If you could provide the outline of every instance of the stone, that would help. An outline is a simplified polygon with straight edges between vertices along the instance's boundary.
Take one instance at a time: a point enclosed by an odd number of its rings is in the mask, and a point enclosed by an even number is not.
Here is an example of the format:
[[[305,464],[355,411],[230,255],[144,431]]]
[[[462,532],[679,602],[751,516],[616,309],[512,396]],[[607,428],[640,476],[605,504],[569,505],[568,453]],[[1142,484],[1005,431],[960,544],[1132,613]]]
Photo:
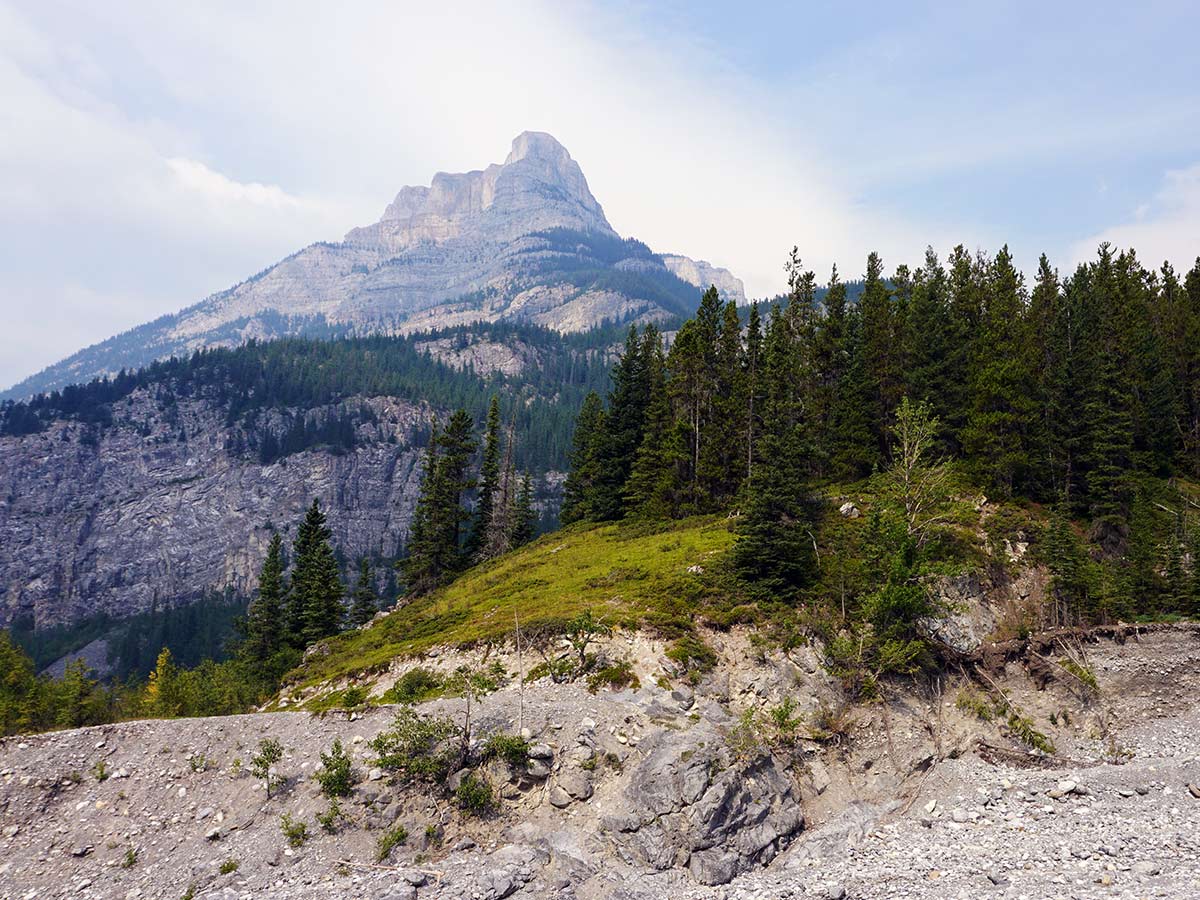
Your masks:
[[[1192,797],[1200,799],[1200,786],[1194,783],[1188,783],[1187,788]]]
[[[1143,876],[1155,876],[1161,873],[1161,867],[1151,861],[1139,860],[1132,865],[1132,870],[1135,874]]]
[[[969,813],[964,809],[960,807],[952,810],[951,815],[952,820],[956,823],[962,824],[969,821]]]
[[[530,746],[528,752],[529,758],[535,760],[552,760],[554,756],[554,751],[550,746],[544,743],[537,743]]]
[[[580,771],[572,771],[561,774],[558,779],[558,783],[573,799],[584,801],[590,798],[594,792],[593,780],[588,773]]]
[[[853,519],[860,517],[861,513],[857,506],[852,502],[848,501],[840,505],[839,512],[843,517]]]
[[[565,809],[572,801],[572,797],[564,788],[559,785],[554,785],[548,793],[547,798],[552,805],[560,809]]]
[[[92,845],[79,845],[72,849],[72,856],[77,857],[84,857],[92,853],[93,849]]]
[[[1053,799],[1061,799],[1075,791],[1078,787],[1078,783],[1073,780],[1065,779],[1058,782],[1055,788],[1046,794]]]

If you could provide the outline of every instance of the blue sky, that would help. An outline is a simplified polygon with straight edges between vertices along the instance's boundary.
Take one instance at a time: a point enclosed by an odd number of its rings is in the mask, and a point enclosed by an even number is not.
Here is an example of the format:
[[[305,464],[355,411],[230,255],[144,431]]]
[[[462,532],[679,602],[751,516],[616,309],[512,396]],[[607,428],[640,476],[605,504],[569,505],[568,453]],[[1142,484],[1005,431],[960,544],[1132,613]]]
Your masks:
[[[0,307],[0,383],[8,384],[83,346],[222,289],[314,239],[338,239],[348,228],[375,220],[400,186],[502,160],[512,137],[524,129],[550,130],[578,159],[615,228],[665,251],[681,252],[732,268],[755,296],[780,290],[784,255],[792,243],[823,278],[834,261],[848,277],[860,273],[868,250],[881,250],[887,265],[918,262],[927,243],[944,251],[956,243],[992,250],[1006,241],[1027,268],[1042,250],[1067,269],[1104,239],[1137,247],[1143,259],[1187,265],[1200,251],[1200,56],[1194,49],[1200,14],[1193,3],[728,4],[715,2],[450,4],[289,2],[177,4],[0,0]]]

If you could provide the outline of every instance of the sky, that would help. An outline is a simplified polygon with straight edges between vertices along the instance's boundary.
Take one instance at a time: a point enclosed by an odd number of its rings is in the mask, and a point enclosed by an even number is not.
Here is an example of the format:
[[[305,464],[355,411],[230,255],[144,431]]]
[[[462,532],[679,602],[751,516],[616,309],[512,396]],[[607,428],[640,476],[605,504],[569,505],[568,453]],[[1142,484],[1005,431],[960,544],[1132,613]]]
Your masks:
[[[926,244],[944,253],[956,244],[993,251],[1006,242],[1027,271],[1043,251],[1063,270],[1092,255],[1100,241],[1136,247],[1142,260],[1188,268],[1200,252],[1200,6],[1192,2],[921,3],[519,2],[468,4],[397,2],[84,2],[0,0],[0,386],[6,386],[79,349],[228,287],[301,247],[376,220],[402,185],[428,183],[435,171],[465,171],[503,160],[513,137],[523,130],[549,131],[577,158],[614,228],[663,252],[679,252],[730,268],[756,298],[782,290],[784,257],[793,245],[822,279],[836,262],[844,278],[860,275],[869,250],[882,252],[886,266],[920,263]]]

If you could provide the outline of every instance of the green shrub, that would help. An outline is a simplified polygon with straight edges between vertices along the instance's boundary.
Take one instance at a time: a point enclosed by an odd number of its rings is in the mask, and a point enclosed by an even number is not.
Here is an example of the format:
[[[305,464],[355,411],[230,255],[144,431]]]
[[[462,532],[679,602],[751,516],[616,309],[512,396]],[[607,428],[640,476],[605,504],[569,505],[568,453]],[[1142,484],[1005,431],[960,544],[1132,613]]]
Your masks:
[[[287,812],[281,816],[280,823],[281,830],[291,847],[297,848],[303,845],[309,836],[307,826],[304,822],[293,819]]]
[[[230,874],[238,870],[240,864],[238,860],[233,858],[229,858],[222,862],[219,868],[219,873],[222,875]]]
[[[450,739],[461,734],[459,727],[452,721],[443,717],[428,717],[420,715],[410,708],[403,708],[396,714],[391,728],[378,734],[369,744],[377,755],[377,765],[409,780],[444,781],[461,756],[461,749]]]
[[[386,703],[406,704],[407,705],[416,704],[439,695],[442,691],[443,681],[439,674],[423,667],[417,667],[403,674],[391,688],[381,696],[381,700]]]
[[[272,773],[272,767],[282,759],[282,746],[277,739],[262,739],[259,744],[259,752],[251,758],[251,771],[255,777],[263,780],[268,798],[270,797],[272,788],[282,784],[283,778],[277,774]]]
[[[606,686],[619,690],[630,686],[635,690],[640,687],[640,681],[627,660],[623,660],[596,671],[587,677],[587,686],[590,692],[597,693],[600,688]]]
[[[380,836],[377,842],[376,853],[377,862],[383,862],[388,858],[394,848],[404,844],[409,836],[406,828],[403,824],[399,824]]]
[[[483,759],[499,758],[512,765],[517,766],[525,764],[528,760],[530,743],[520,736],[496,732],[489,736],[483,747],[482,753]]]
[[[455,792],[455,798],[460,808],[470,816],[483,816],[493,811],[496,804],[495,797],[491,786],[485,778],[472,772],[465,775]]]
[[[130,847],[126,851],[120,864],[122,868],[128,869],[136,865],[138,858],[138,851],[134,848]]]
[[[718,661],[717,653],[696,635],[689,634],[678,638],[666,652],[666,656],[680,667],[690,682],[694,684],[715,667]]]
[[[1050,738],[1036,729],[1031,719],[1014,710],[1009,715],[1007,722],[1009,730],[1013,737],[1030,747],[1051,756],[1057,751]]]
[[[329,798],[346,796],[350,794],[356,781],[353,772],[351,759],[344,749],[340,738],[335,738],[329,753],[321,752],[322,767],[314,773],[314,779],[319,783],[322,793]]]
[[[316,814],[317,821],[324,831],[331,834],[336,832],[338,823],[342,817],[340,806],[336,800],[331,800],[329,807],[325,812]]]
[[[97,782],[104,782],[109,776],[106,764],[104,760],[98,760],[93,766],[91,771]]]

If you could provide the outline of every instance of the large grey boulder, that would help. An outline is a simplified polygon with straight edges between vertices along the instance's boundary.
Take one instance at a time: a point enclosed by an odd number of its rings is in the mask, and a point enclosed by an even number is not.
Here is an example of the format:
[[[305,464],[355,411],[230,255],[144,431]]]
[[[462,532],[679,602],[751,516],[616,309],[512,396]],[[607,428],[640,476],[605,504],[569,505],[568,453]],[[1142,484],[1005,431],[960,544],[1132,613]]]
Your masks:
[[[702,722],[682,734],[667,730],[653,734],[640,748],[647,754],[632,772],[624,794],[627,805],[623,814],[607,817],[602,825],[618,853],[629,862],[661,870],[684,865],[698,881],[707,884],[725,884],[737,875],[770,861],[803,827],[804,821],[796,788],[781,764],[766,752],[749,759],[737,759],[730,750],[722,732],[712,723]]]

